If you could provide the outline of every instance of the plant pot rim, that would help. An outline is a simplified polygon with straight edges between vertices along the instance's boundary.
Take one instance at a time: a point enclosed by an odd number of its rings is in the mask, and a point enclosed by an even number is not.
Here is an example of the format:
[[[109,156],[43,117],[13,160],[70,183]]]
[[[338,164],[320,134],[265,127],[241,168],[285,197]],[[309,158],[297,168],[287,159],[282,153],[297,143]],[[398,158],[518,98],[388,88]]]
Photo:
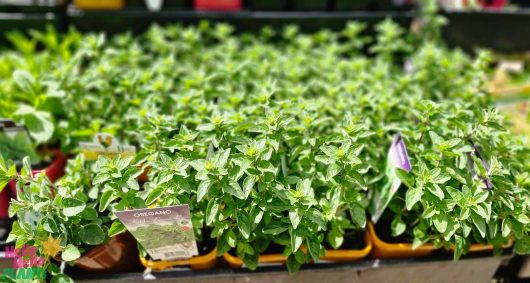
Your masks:
[[[141,265],[137,258],[138,251],[136,247],[136,243],[134,238],[128,231],[109,238],[108,240],[85,253],[79,258],[73,262],[75,266],[83,270],[93,273],[122,272],[130,272],[139,269]],[[60,261],[63,259],[57,255],[54,259]]]
[[[341,262],[339,261],[351,261],[360,259],[365,257],[369,255],[372,250],[372,242],[370,238],[370,235],[367,229],[364,231],[364,235],[365,247],[361,249],[326,249],[326,255],[319,258],[322,260],[333,261]]]
[[[284,263],[287,261],[287,257],[283,256],[282,254],[274,253],[272,254],[260,254],[258,257],[258,265],[261,264],[280,263]],[[239,257],[235,255],[230,254],[229,250],[228,252],[223,253],[223,258],[233,267],[239,268],[243,266],[243,260]],[[301,249],[303,248],[302,246]]]
[[[194,256],[188,259],[173,260],[165,261],[156,261],[140,256],[140,260],[143,266],[155,270],[163,270],[172,268],[176,266],[185,266],[189,265],[193,269],[207,269],[212,267],[215,265],[217,258],[217,245],[211,251],[204,255]],[[205,268],[198,268],[194,266],[207,267]]]
[[[73,263],[77,263],[79,262],[95,256],[99,253],[102,252],[102,247],[110,243],[110,244],[116,241],[117,240],[116,238],[124,234],[118,234],[118,235],[111,237],[101,244],[93,247],[89,251],[84,253],[77,259],[73,261]],[[57,255],[53,258],[58,261],[63,261],[61,255]]]
[[[471,244],[469,250],[466,252],[482,252],[493,251],[494,247],[494,246],[490,244],[486,244],[474,243],[476,244]],[[508,239],[508,243],[501,245],[502,250],[503,249],[508,249],[512,247],[514,243],[513,239],[509,238],[511,239]],[[455,249],[453,244],[451,244],[450,249],[449,247],[451,253],[454,253]]]
[[[382,240],[378,237],[376,233],[374,224],[372,222],[368,222],[368,229],[373,246],[373,256],[380,258],[384,258],[403,257],[424,256],[428,255],[437,249],[432,244],[428,243],[418,247],[416,249],[412,249],[412,243],[388,243]]]

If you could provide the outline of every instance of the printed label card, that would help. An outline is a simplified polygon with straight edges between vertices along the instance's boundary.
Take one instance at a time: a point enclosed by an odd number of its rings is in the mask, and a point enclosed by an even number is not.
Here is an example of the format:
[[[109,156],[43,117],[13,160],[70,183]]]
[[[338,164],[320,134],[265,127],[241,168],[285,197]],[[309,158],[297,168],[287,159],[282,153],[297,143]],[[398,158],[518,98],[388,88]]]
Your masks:
[[[157,208],[139,209],[117,212],[115,214],[128,230],[146,250],[149,255],[155,260],[166,260],[185,259],[198,255],[198,250],[191,221],[191,217],[188,204]]]
[[[109,134],[103,133],[98,133],[94,139],[92,143],[86,142],[81,142],[80,147],[82,151],[85,156],[86,160],[97,160],[100,155],[111,157],[116,155],[120,155],[123,157],[133,156],[136,154],[136,150],[134,146],[122,146],[117,139],[113,136]]]
[[[411,166],[405,144],[402,138],[401,134],[397,134],[394,138],[389,150],[386,163],[385,174],[387,178],[387,182],[382,186],[374,188],[369,209],[372,216],[372,222],[375,224],[378,220],[396,193],[402,182],[397,176],[395,172],[396,168],[399,168],[408,172],[411,170]]]

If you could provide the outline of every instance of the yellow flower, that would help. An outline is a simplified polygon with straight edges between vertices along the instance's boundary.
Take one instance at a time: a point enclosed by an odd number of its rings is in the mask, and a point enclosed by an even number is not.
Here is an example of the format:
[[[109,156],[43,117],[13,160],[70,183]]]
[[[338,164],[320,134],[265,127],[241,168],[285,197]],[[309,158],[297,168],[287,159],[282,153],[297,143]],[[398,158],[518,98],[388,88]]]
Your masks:
[[[41,243],[42,248],[44,253],[52,257],[55,257],[58,253],[62,251],[64,249],[60,246],[61,238],[55,239],[50,235],[49,235],[48,239],[45,241]]]

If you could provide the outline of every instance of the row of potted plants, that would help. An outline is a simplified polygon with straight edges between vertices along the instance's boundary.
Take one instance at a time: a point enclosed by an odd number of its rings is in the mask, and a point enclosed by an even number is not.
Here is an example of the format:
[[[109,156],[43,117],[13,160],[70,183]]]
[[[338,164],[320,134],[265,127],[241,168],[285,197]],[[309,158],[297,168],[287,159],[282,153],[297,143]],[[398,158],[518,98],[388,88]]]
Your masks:
[[[338,11],[369,10],[383,10],[410,9],[416,1],[393,2],[388,0],[361,0],[357,1],[337,0],[333,1],[319,0],[300,1],[298,0],[289,1],[285,0],[275,0],[271,1],[259,0],[254,0],[247,4],[252,10],[263,11],[284,11],[292,9],[299,11],[326,11],[332,7]],[[224,11],[237,11],[243,9],[243,2],[239,0],[233,0],[221,2],[206,0],[185,1],[187,0],[173,1],[151,0],[135,0],[126,2],[122,0],[110,0],[103,3],[97,1],[83,0],[78,0],[74,1],[76,8],[90,10],[108,10],[123,9],[124,7],[133,8],[147,8],[151,11],[170,10],[188,10],[192,8],[199,10]]]
[[[221,255],[233,266],[244,265],[253,270],[262,262],[285,262],[291,272],[315,260],[351,261],[372,254],[379,258],[431,253],[442,246],[457,258],[471,249],[500,249],[514,241],[517,253],[528,253],[528,188],[528,149],[502,127],[502,119],[488,105],[488,99],[482,91],[488,59],[484,52],[475,60],[404,31],[389,20],[377,25],[378,35],[372,39],[362,35],[363,24],[352,23],[339,33],[324,31],[313,34],[299,34],[296,27],[288,27],[279,35],[267,28],[259,35],[233,35],[231,26],[202,24],[197,27],[154,27],[139,39],[125,33],[106,42],[104,36],[69,33],[61,40],[51,31],[17,41],[19,51],[3,54],[7,70],[0,85],[9,94],[3,102],[14,111],[1,114],[26,124],[36,143],[60,144],[66,153],[98,132],[110,132],[124,142],[138,146],[136,157],[101,157],[96,161],[87,161],[81,154],[69,161],[65,175],[55,183],[43,174],[32,171],[29,157],[18,163],[0,160],[0,189],[14,180],[17,198],[11,201],[10,216],[17,216],[9,239],[19,245],[32,243],[47,257],[48,273],[63,278],[54,262],[63,260],[92,271],[110,268],[108,262],[138,258],[138,252],[125,246],[135,244],[113,212],[130,209],[185,204],[189,205],[200,255],[191,259],[168,262],[152,261],[140,245],[142,264],[157,270],[183,264],[205,269]],[[394,173],[403,183],[375,226],[367,218],[377,188],[385,187]],[[399,133],[406,146],[411,166],[410,171],[385,170],[389,147]],[[38,67],[37,61],[56,70],[51,76]],[[43,51],[34,51],[35,43],[47,45]],[[62,106],[48,108],[47,100]],[[25,70],[17,70],[12,77],[6,74],[22,66]],[[367,47],[371,55],[362,55]],[[47,249],[52,242],[57,249]]]
[[[356,174],[351,168],[361,164],[365,142],[353,148],[350,139],[339,147],[324,144],[308,154],[314,160],[303,164],[303,159],[291,161],[296,149],[286,150],[286,160],[283,164],[273,147],[265,142],[233,143],[234,128],[227,130],[220,147],[233,145],[235,149],[214,150],[208,154],[210,131],[195,132],[183,127],[170,139],[160,141],[161,148],[149,156],[149,181],[140,186],[138,178],[143,171],[131,159],[101,157],[94,165],[84,160],[82,154],[70,162],[66,176],[53,186],[43,173],[33,177],[27,162],[19,177],[4,165],[3,170],[18,180],[18,198],[11,203],[10,214],[19,216],[10,237],[20,243],[45,241],[47,236],[62,239],[62,260],[75,262],[79,266],[94,271],[108,268],[109,259],[97,258],[108,254],[100,251],[96,260],[85,260],[91,255],[93,247],[105,243],[108,252],[109,238],[125,231],[125,227],[117,220],[112,221],[114,211],[177,204],[189,204],[193,215],[192,220],[202,255],[187,261],[159,262],[151,260],[141,251],[143,264],[156,270],[178,265],[190,265],[195,268],[206,268],[214,264],[218,255],[222,255],[232,266],[245,265],[252,269],[265,262],[285,262],[292,271],[312,260],[353,260],[367,256],[373,244],[373,255],[381,258],[420,255],[426,255],[443,246],[454,253],[457,258],[472,247],[479,250],[499,249],[516,238],[516,251],[525,253],[527,190],[519,185],[528,184],[524,162],[514,162],[522,154],[528,155],[528,150],[509,144],[498,146],[489,168],[485,170],[483,161],[468,157],[477,171],[477,179],[472,172],[453,166],[441,166],[462,157],[461,152],[473,152],[452,138],[444,140],[435,132],[448,118],[432,118],[440,115],[442,106],[432,103],[416,115],[429,120],[428,134],[417,133],[418,143],[412,143],[404,130],[404,139],[414,145],[408,148],[411,159],[417,162],[410,174],[402,173],[401,178],[407,186],[389,205],[389,218],[384,218],[376,225],[368,224],[369,233],[361,232],[366,226],[365,210],[367,197],[361,187],[366,186],[365,175]],[[487,113],[478,123],[463,123],[477,138],[472,147],[486,149],[493,138],[513,142],[509,133],[500,129],[491,113]],[[174,151],[165,146],[183,136],[194,137],[191,149]],[[337,127],[349,137],[367,136],[367,132],[353,124],[346,123]],[[296,243],[296,230],[312,229],[313,234],[302,234],[300,242]],[[132,254],[113,254],[116,261],[130,260]],[[512,168],[502,168],[504,158],[511,160]],[[26,216],[39,214],[36,223],[31,223]],[[453,111],[468,116],[470,109],[458,109]],[[422,182],[422,194],[417,198],[414,192]],[[92,267],[84,266],[84,260],[96,265]],[[357,135],[348,135],[345,129],[351,129]],[[489,131],[485,142],[479,138]],[[462,132],[456,136],[465,137],[469,132]],[[298,245],[297,252],[292,252],[293,245]],[[311,254],[311,249],[317,249],[318,254]],[[166,126],[174,125],[166,118]],[[339,168],[330,170],[334,163]],[[332,249],[347,250],[338,253]],[[301,178],[302,174],[313,177]],[[354,118],[347,116],[346,121]]]

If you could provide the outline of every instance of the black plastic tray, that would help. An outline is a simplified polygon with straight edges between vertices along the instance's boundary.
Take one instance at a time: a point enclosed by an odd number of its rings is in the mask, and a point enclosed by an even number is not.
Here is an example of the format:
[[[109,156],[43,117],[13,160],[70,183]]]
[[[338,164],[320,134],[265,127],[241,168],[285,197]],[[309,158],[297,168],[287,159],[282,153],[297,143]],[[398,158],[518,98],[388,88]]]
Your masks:
[[[254,282],[304,282],[308,283],[325,282],[427,282],[435,283],[442,282],[488,282],[494,275],[501,262],[512,258],[512,251],[506,250],[502,256],[493,257],[490,252],[463,256],[457,263],[453,261],[452,256],[402,259],[390,260],[367,259],[349,263],[321,263],[304,265],[299,273],[289,274],[284,265],[271,265],[260,267],[256,271],[251,271],[245,268],[239,269],[232,269],[222,265],[212,270],[193,271],[187,268],[177,268],[165,271],[147,273],[105,274],[69,274],[78,282],[127,282],[131,283],[149,280],[172,282],[209,282],[213,283]],[[381,281],[383,277],[389,281]]]

